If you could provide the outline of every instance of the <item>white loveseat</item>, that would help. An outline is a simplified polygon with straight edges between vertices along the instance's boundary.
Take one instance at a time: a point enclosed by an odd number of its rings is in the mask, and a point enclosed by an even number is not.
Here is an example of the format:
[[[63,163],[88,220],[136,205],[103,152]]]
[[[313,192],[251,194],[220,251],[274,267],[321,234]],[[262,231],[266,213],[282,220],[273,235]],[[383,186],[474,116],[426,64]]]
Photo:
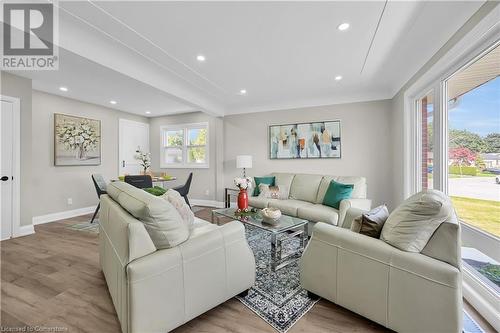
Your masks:
[[[280,209],[284,214],[301,218],[309,221],[313,224],[316,222],[323,222],[334,225],[342,225],[346,213],[349,208],[354,207],[369,211],[372,201],[366,198],[367,185],[365,177],[343,176],[334,176],[310,174],[278,173],[273,173],[269,176],[275,176],[275,185],[289,189],[289,197],[285,200],[272,199],[253,196],[249,197],[249,203],[251,207],[262,208],[271,207]],[[353,184],[354,188],[350,199],[342,200],[338,210],[322,204],[324,197],[329,185],[332,180],[340,183],[349,184]],[[308,230],[313,230],[311,226]]]
[[[416,332],[457,333],[462,332],[462,297],[460,239],[460,226],[455,214],[439,226],[420,253],[403,252],[381,240],[353,232],[349,230],[352,220],[363,213],[362,210],[351,208],[348,212],[342,229],[323,223],[317,223],[300,263],[301,269],[300,277],[302,287],[312,293],[320,296],[398,332]]]
[[[102,195],[101,202],[99,244],[100,262],[123,332],[152,333],[168,332],[253,286],[255,278],[255,260],[246,240],[243,225],[239,222],[233,221],[220,227],[196,218],[194,228],[188,240],[172,248],[157,250],[143,224],[132,216],[108,195]]]

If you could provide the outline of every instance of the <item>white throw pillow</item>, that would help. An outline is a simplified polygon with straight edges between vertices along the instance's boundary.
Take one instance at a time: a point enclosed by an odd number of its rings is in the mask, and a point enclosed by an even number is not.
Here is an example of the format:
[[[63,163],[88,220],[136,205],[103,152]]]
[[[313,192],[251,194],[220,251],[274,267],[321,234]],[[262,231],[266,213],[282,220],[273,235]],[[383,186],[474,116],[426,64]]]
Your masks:
[[[449,198],[441,192],[436,190],[425,190],[414,195],[406,200],[390,214],[382,230],[381,239],[391,245],[404,251],[413,252],[421,252],[438,227],[452,216],[453,212],[453,207]]]
[[[107,190],[108,195],[127,211],[137,219],[143,223],[154,244],[157,249],[161,249],[174,247],[187,240],[189,236],[189,228],[183,221],[177,210],[168,201],[150,194],[143,190],[121,181],[109,183]]]
[[[195,218],[194,214],[190,208],[186,203],[183,197],[176,190],[170,189],[160,197],[164,198],[166,200],[177,210],[183,221],[189,228],[190,232],[193,230],[194,218]]]
[[[265,198],[273,199],[284,200],[288,199],[288,195],[289,193],[288,189],[283,186],[271,186],[267,184],[259,184],[259,190],[260,192],[258,197]]]

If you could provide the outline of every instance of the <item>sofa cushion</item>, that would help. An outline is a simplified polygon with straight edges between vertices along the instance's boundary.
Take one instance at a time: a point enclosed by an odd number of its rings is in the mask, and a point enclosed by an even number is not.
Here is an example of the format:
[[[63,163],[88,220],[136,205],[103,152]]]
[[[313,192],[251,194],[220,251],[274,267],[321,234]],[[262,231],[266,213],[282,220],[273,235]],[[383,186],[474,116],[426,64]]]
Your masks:
[[[291,173],[272,173],[271,175],[275,177],[275,185],[282,187],[280,186],[282,186],[290,191],[291,185],[293,180],[295,176],[295,174]]]
[[[304,207],[313,206],[315,205],[305,201],[297,200],[292,199],[284,200],[271,199],[268,204],[268,207],[275,208],[277,208],[281,210],[283,214],[296,217],[297,215],[297,211],[299,207]]]
[[[143,223],[154,244],[157,249],[161,249],[174,247],[187,240],[189,236],[189,227],[183,223],[182,219],[178,212],[170,203],[163,199],[152,195],[142,190],[124,182],[118,181],[109,184],[107,188],[108,195],[118,203],[125,210]]]
[[[421,252],[424,248],[438,227],[444,222],[451,219],[454,213],[450,199],[442,192],[435,190],[424,190],[412,196],[406,200],[391,213],[382,230],[381,239],[393,246],[405,251],[412,252]]]
[[[334,225],[338,225],[338,210],[321,204],[315,204],[311,206],[303,206],[298,208],[298,212],[297,216],[300,218],[305,219],[312,222],[323,222],[328,223]]]
[[[249,199],[249,206],[257,208],[264,208],[268,207],[268,202],[273,199],[257,196],[259,197],[254,196],[250,196]]]
[[[318,191],[319,186],[323,176],[319,175],[297,174],[293,179],[290,189],[290,198],[293,199],[305,201],[312,203],[315,203],[317,197]]]
[[[354,185],[350,184],[346,184],[335,182],[337,181],[332,180],[324,197],[323,204],[334,208],[339,209],[341,200],[352,198],[351,197]]]
[[[266,176],[264,177],[254,177],[255,186],[253,194],[253,196],[257,196],[260,194],[260,190],[259,185],[262,184],[266,184],[274,186],[275,184],[275,177],[273,176]]]

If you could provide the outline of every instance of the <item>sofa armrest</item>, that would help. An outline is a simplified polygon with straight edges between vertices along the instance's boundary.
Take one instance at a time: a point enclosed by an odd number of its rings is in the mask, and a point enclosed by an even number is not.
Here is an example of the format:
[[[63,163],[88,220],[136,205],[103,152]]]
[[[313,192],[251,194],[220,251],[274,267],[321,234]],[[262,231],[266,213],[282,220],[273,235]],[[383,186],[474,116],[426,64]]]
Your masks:
[[[347,211],[351,208],[355,208],[359,209],[363,211],[369,211],[371,208],[371,200],[369,199],[345,199],[340,202],[339,211],[339,215],[338,226],[340,227],[344,227],[345,229],[344,222]],[[348,228],[350,227],[350,223],[347,227]]]

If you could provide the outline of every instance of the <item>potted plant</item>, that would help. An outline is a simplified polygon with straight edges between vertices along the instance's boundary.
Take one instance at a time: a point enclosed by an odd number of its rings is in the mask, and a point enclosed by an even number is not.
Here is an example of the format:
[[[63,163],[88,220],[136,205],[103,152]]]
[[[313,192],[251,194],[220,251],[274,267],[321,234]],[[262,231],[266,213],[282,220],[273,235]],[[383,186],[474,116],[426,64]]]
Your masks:
[[[143,168],[143,172],[145,176],[146,175],[148,170],[151,165],[151,158],[150,153],[142,152],[141,150],[137,150],[136,152],[135,159],[138,160]]]

